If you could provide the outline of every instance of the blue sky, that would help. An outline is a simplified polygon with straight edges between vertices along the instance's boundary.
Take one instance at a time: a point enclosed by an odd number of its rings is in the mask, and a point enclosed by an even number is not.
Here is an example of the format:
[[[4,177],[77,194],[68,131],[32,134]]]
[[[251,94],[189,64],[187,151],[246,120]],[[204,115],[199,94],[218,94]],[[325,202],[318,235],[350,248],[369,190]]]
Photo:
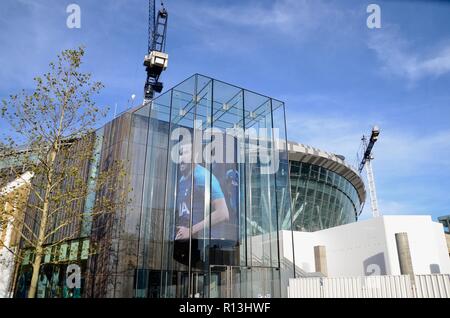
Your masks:
[[[283,100],[286,104],[289,139],[345,155],[350,163],[355,164],[361,135],[369,132],[374,123],[381,127],[380,138],[374,149],[374,169],[381,214],[430,214],[434,217],[450,213],[450,19],[450,1],[366,1],[284,0],[269,1],[167,0],[165,4],[170,13],[167,49],[170,55],[169,67],[164,76],[165,88],[169,88],[194,73],[202,73]],[[32,87],[32,77],[46,71],[48,63],[63,49],[85,44],[87,51],[85,68],[106,85],[97,103],[112,107],[117,103],[118,113],[130,106],[130,95],[137,94],[135,105],[142,95],[145,72],[142,63],[147,43],[147,0],[1,0],[0,9],[0,99],[20,89]],[[82,29],[67,29],[66,24],[66,6],[76,2],[82,9]],[[368,29],[366,7],[373,2],[381,6],[381,29]],[[361,218],[370,218],[369,202]]]

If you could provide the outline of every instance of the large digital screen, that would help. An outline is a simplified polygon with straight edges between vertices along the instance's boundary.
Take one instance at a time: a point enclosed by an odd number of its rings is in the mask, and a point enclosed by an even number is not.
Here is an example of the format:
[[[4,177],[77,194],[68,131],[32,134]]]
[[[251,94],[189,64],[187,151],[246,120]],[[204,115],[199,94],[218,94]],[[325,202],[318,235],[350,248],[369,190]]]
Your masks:
[[[175,247],[175,258],[183,263],[187,263],[190,249],[193,266],[197,262],[202,263],[209,257],[209,264],[234,265],[238,256],[239,238],[239,214],[241,177],[237,160],[237,142],[236,138],[224,138],[221,144],[222,149],[215,148],[211,151],[221,151],[224,155],[231,149],[233,155],[223,162],[196,159],[198,154],[202,155],[211,150],[205,142],[196,147],[192,142],[180,142],[178,146],[177,180],[176,191],[175,227],[174,235]]]

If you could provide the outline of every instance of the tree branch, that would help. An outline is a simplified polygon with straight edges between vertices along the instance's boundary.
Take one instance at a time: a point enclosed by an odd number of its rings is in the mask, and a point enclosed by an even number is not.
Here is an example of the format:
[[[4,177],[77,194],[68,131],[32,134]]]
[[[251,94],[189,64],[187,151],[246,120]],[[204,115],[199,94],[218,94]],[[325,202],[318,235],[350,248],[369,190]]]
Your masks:
[[[9,247],[6,245],[4,241],[0,239],[0,247],[2,247],[6,249],[12,254],[13,254],[13,256],[18,258],[21,260],[19,261],[23,260],[23,258],[20,254],[20,252],[14,251]]]
[[[67,226],[70,224],[71,224],[72,220],[71,221],[68,217],[67,221],[66,221],[62,223],[58,226],[49,232],[44,236],[44,242],[46,242],[49,237],[57,233],[58,231]]]

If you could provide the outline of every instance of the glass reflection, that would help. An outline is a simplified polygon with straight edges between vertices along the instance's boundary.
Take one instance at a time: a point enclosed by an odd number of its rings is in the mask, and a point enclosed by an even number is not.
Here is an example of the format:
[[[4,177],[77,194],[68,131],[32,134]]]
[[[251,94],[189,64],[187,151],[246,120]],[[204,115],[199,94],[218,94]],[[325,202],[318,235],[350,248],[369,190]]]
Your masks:
[[[264,147],[273,162],[278,151],[275,145],[281,139],[286,145],[284,107],[282,102],[200,75],[195,75],[154,100],[149,106],[146,143],[146,153],[143,157],[147,163],[143,165],[144,185],[139,205],[146,208],[141,208],[138,263],[137,286],[143,296],[174,297],[212,297],[219,294],[214,287],[218,285],[218,279],[234,267],[233,277],[240,277],[232,283],[243,287],[259,282],[264,271],[265,294],[275,295],[280,293],[278,231],[280,227],[279,217],[288,215],[289,201],[287,150],[281,151],[280,169],[264,175],[264,163],[254,159],[256,147]],[[234,134],[234,130],[255,128],[255,134],[242,136]],[[186,140],[178,133],[180,129],[190,133],[192,140]],[[225,269],[225,273],[213,274],[212,267]],[[269,128],[269,134],[260,135],[259,128]],[[145,112],[140,109],[132,116],[145,116]],[[271,132],[272,127],[283,132],[275,136]],[[163,204],[155,204],[157,197],[164,197]],[[276,108],[277,114],[273,116],[272,108]],[[159,269],[160,277],[152,271]],[[260,271],[256,268],[267,268]]]
[[[350,182],[343,177],[322,167],[306,163],[290,161],[290,177],[293,211],[293,229],[300,231],[316,231],[356,221],[360,208],[360,202],[356,190]]]

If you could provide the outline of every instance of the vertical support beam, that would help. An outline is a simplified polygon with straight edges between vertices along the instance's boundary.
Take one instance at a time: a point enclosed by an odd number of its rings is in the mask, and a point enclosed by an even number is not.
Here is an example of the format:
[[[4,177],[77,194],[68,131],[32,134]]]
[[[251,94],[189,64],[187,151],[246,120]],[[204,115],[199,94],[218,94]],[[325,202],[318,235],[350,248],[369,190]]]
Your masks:
[[[277,193],[278,186],[277,185],[277,177],[278,171],[273,176],[274,180],[274,184],[275,210],[276,220],[275,224],[276,230],[276,240],[277,268],[281,268],[281,263],[280,248],[279,241],[280,243],[279,233],[280,229],[279,224],[279,201]],[[278,140],[275,139],[274,134],[275,126],[274,128],[273,111],[273,101],[271,97],[269,100],[270,109],[271,125],[270,129],[271,133],[271,153],[272,157],[271,162],[272,164],[275,160],[274,156],[276,151],[280,151],[277,148]],[[271,256],[271,261],[270,266],[273,266],[272,258]],[[276,155],[279,157],[279,154]]]
[[[192,282],[192,242],[193,210],[194,190],[193,192],[195,181],[194,183],[194,178],[196,163],[196,154],[198,150],[195,148],[196,142],[196,137],[198,137],[196,132],[196,128],[197,108],[199,100],[198,95],[198,74],[195,74],[195,80],[193,100],[194,104],[193,108],[194,112],[193,119],[193,138],[191,141],[191,190],[190,206],[189,237],[189,248],[188,273],[188,294],[187,298],[193,298]]]
[[[328,276],[327,264],[326,251],[326,247],[324,246],[314,246],[315,269],[316,272],[320,272],[326,276]]]
[[[241,88],[242,100],[242,128],[244,132],[243,139],[244,164],[239,166],[243,168],[243,176],[241,180],[243,180],[244,194],[244,220],[243,224],[244,228],[245,255],[245,266],[247,267],[249,266],[248,257],[248,250],[249,246],[248,239],[248,212],[247,212],[250,208],[247,203],[247,175],[248,177],[247,171],[248,163],[246,160],[247,158],[246,153],[247,149],[246,134],[245,135],[246,128],[246,124],[245,117],[246,119],[245,106],[245,91]],[[240,204],[239,210],[239,214],[243,212],[240,211],[241,207]],[[239,149],[241,149],[241,145],[239,145]],[[241,262],[238,263],[241,265]],[[251,263],[251,257],[250,260]],[[241,199],[241,194],[240,197]]]
[[[163,227],[161,233],[161,263],[160,282],[160,298],[167,297],[168,283],[167,283],[169,276],[172,281],[172,273],[169,269],[168,263],[169,265],[168,255],[164,255],[166,240],[165,241],[166,229],[166,223],[167,221],[166,214],[168,210],[167,204],[169,195],[168,187],[169,181],[169,166],[171,162],[170,152],[171,136],[172,122],[173,96],[173,89],[171,89],[170,92],[169,125],[168,127],[167,146],[167,161],[165,173],[166,181],[164,185],[164,209],[162,215],[162,225]],[[164,263],[164,258],[167,258],[166,263]]]
[[[406,232],[402,232],[398,233],[395,233],[395,236],[400,267],[400,271],[402,275],[410,275],[412,279],[414,275],[411,256],[409,244],[408,240],[408,236]]]

